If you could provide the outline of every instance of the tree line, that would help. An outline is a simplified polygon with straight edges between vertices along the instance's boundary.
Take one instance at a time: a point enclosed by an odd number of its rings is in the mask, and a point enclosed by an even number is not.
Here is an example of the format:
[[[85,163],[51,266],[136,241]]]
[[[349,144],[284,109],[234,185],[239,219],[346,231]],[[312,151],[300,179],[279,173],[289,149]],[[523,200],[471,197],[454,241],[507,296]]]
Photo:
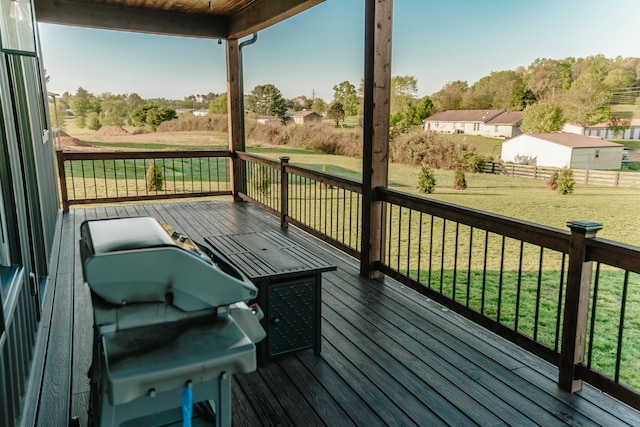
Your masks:
[[[448,82],[438,91],[429,96],[418,97],[418,83],[414,76],[394,76],[391,81],[390,120],[392,133],[403,133],[413,126],[420,125],[423,119],[439,111],[466,109],[503,109],[509,111],[524,111],[522,129],[526,132],[551,132],[561,129],[564,123],[570,122],[586,126],[609,121],[611,126],[623,129],[628,125],[628,118],[611,114],[612,95],[640,86],[640,58],[606,58],[602,54],[583,58],[537,59],[527,67],[493,72],[472,84],[459,80]],[[158,98],[145,100],[135,93],[119,95],[108,93],[95,95],[80,87],[74,95],[66,92],[58,99],[55,124],[61,126],[56,117],[62,118],[72,111],[79,126],[95,129],[103,125],[119,125],[148,126],[154,129],[161,122],[175,118],[177,109],[204,109],[213,114],[227,114],[227,95],[211,93],[185,96],[181,101]],[[333,86],[334,97],[329,103],[319,97],[302,95],[286,100],[278,88],[271,84],[258,85],[245,96],[245,110],[251,117],[268,116],[285,117],[287,111],[311,110],[333,120],[338,127],[349,117],[362,117],[364,85],[362,79],[357,88],[353,83],[345,80]],[[640,107],[640,95],[634,102]]]

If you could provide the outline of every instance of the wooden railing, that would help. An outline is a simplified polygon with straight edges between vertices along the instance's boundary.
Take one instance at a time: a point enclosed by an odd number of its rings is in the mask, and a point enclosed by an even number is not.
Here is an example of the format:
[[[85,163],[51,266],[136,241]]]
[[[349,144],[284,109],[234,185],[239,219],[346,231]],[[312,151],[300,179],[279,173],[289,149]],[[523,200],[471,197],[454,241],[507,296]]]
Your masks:
[[[636,172],[623,172],[595,170],[572,169],[575,182],[582,184],[589,185],[630,188],[640,188],[640,173]],[[548,179],[554,171],[558,171],[559,168],[524,165],[487,162],[481,171],[484,173],[506,174],[512,176],[535,179]]]
[[[57,151],[58,166],[60,177],[61,194],[64,210],[68,211],[70,204],[104,203],[204,196],[230,195],[229,151],[135,152],[71,152]],[[161,175],[161,184],[150,185],[147,174],[152,173],[153,164],[158,165]]]
[[[462,207],[384,188],[377,188],[374,202],[383,204],[385,235],[377,269],[559,367],[559,385],[568,390],[576,390],[580,381],[584,380],[640,409],[640,353],[640,324],[636,319],[640,309],[640,248],[596,238],[597,225],[583,222],[570,223],[570,232]],[[236,153],[245,179],[238,196],[281,218],[281,226],[294,225],[355,257],[360,258],[362,210],[362,183],[291,164],[286,157],[276,160],[245,153]],[[113,160],[96,159],[82,152],[65,160],[65,170],[80,168],[66,162],[108,162]],[[151,153],[145,159],[182,158],[176,153]],[[228,159],[223,159],[225,165],[216,167],[227,171]],[[214,182],[228,183],[228,174],[223,178]],[[120,157],[130,159],[129,153],[119,153]],[[217,152],[216,156],[231,156],[226,152]],[[73,201],[77,203],[94,202],[89,199]],[[78,186],[83,181],[75,175]],[[211,192],[228,194],[227,190]],[[144,193],[145,199],[155,195]]]
[[[576,390],[581,379],[640,409],[640,360],[637,353],[640,328],[635,316],[640,310],[640,248],[595,238],[599,225],[581,221],[568,224],[572,231],[565,231],[398,192],[387,188],[378,188],[377,199],[385,204],[386,215],[384,252],[379,270],[559,367],[559,385],[568,390]],[[625,319],[625,311],[635,314]]]
[[[360,256],[362,188],[361,183],[299,166],[289,165],[289,157],[283,157],[278,161],[246,153],[238,153],[246,175],[245,190],[241,197],[280,217],[282,226],[293,225],[329,243],[356,258]],[[281,185],[284,181],[288,185]]]

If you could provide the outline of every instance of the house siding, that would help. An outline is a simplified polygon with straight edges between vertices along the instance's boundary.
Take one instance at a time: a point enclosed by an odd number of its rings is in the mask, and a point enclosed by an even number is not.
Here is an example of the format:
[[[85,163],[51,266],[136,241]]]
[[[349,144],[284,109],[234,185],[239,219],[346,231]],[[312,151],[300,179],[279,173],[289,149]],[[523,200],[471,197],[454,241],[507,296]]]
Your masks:
[[[571,165],[571,148],[534,138],[527,135],[523,135],[515,139],[503,143],[502,148],[501,159],[506,162],[518,163],[518,157],[529,157],[532,161],[530,165],[556,167],[560,168]]]
[[[587,169],[591,170],[606,169],[619,169],[621,165],[622,153],[623,147],[603,147],[601,148],[574,148],[572,154],[570,167],[576,169]]]
[[[36,40],[35,46],[28,43],[17,46],[25,51],[11,49],[11,45],[4,45],[0,54],[0,222],[3,239],[0,243],[0,333],[0,425],[9,427],[32,424],[36,415],[33,408],[25,408],[26,396],[37,396],[42,380],[37,362],[36,345],[41,318],[46,310],[42,301],[53,292],[49,278],[54,240],[61,221],[55,153],[44,80],[44,71],[38,43],[37,26],[33,18],[31,26],[19,28],[31,28],[33,34],[24,34],[12,40]],[[17,30],[3,27],[3,34]],[[0,43],[11,43],[11,38],[3,38]]]
[[[567,146],[525,134],[503,143],[502,148],[501,159],[506,162],[517,163],[524,163],[522,157],[529,157],[530,165],[553,167],[569,167],[575,169],[617,169],[621,166],[623,146],[615,144],[611,146],[594,147]]]
[[[424,130],[440,133],[450,133],[448,134],[460,133],[497,138],[510,138],[520,134],[521,112],[509,113],[503,110],[493,110],[485,112],[482,110],[449,110],[443,112],[437,113],[424,120]]]

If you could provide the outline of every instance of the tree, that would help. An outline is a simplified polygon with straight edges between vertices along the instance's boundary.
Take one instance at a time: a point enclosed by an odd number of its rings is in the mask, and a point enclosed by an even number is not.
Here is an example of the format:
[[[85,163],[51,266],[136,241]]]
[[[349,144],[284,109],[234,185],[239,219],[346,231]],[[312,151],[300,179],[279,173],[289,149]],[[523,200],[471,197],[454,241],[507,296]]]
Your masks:
[[[129,114],[128,105],[125,99],[125,96],[121,95],[117,96],[109,94],[104,94],[102,97],[102,103],[100,117],[102,125],[110,125],[123,126]]]
[[[417,80],[412,76],[396,76],[391,79],[390,111],[391,117],[391,125],[395,126],[399,124],[406,128],[413,124],[420,124],[422,119],[418,118],[417,107]]]
[[[154,131],[160,123],[173,119],[177,117],[176,110],[152,104],[146,104],[139,107],[131,113],[129,122],[135,126],[140,126],[149,125]]]
[[[525,87],[522,75],[512,70],[507,71],[493,72],[488,76],[483,77],[468,90],[464,94],[461,102],[461,106],[466,109],[503,109],[511,111],[519,111],[523,109],[523,99],[525,91]]]
[[[435,110],[438,111],[453,110],[460,109],[463,96],[468,89],[468,85],[466,81],[455,81],[446,83],[441,90],[432,95],[431,99],[432,99]]]
[[[619,138],[630,126],[630,120],[625,118],[619,117],[611,117],[608,123],[608,127],[613,133],[614,138]]]
[[[273,84],[262,85],[256,86],[246,98],[246,104],[248,109],[257,116],[273,116],[284,117],[286,110],[286,103],[280,91]]]
[[[87,113],[91,110],[92,104],[90,99],[92,95],[87,91],[80,86],[77,90],[75,95],[70,97],[70,101],[71,107],[75,115],[82,117],[85,117]]]
[[[312,109],[312,105],[314,100],[310,99],[303,95],[288,100],[287,105],[295,111],[300,111],[306,109]]]
[[[567,121],[585,126],[589,126],[606,121],[610,118],[610,111],[609,104],[611,97],[611,93],[604,84],[600,75],[592,72],[588,72],[584,74],[581,74],[571,87],[562,98],[561,103],[563,114]]]
[[[228,100],[227,95],[228,94],[224,93],[219,96],[213,100],[209,102],[209,110],[208,110],[210,114],[228,114]]]
[[[335,121],[336,123],[336,127],[340,127],[340,122],[344,121],[345,115],[345,111],[343,106],[340,102],[334,101],[330,106],[327,112],[327,117]]]
[[[575,62],[575,58],[567,58],[563,60],[556,60],[544,58],[537,59],[530,65],[525,73],[526,88],[538,99],[543,98],[554,97],[556,91],[560,92],[569,89],[573,80],[572,71],[572,67]]]
[[[327,111],[328,107],[325,101],[321,98],[315,98],[313,101],[311,109],[315,112],[322,115],[323,114]]]
[[[537,133],[546,133],[555,132],[561,130],[564,124],[564,120],[562,115],[562,111],[558,105],[548,100],[542,100],[529,106],[524,110],[521,128],[522,132]]]
[[[346,116],[353,116],[357,115],[358,109],[358,98],[356,90],[354,85],[347,81],[344,81],[339,84],[333,87],[334,93],[334,103],[340,103]]]

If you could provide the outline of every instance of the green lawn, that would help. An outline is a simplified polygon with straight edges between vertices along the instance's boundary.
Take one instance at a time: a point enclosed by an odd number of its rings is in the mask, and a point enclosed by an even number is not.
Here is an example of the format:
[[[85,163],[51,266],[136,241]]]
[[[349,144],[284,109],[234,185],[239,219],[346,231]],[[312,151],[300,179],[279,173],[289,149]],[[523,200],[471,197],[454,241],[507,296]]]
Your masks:
[[[635,189],[589,186],[576,184],[574,194],[563,196],[547,189],[545,181],[488,174],[466,173],[468,189],[462,191],[453,189],[454,171],[435,170],[437,183],[435,192],[427,196],[435,199],[566,230],[567,221],[583,219],[602,223],[604,227],[597,236],[640,246],[640,218],[637,214],[637,205],[640,200],[640,189]],[[283,147],[254,149],[249,146],[248,151],[265,156],[275,158],[285,155],[291,156],[290,163],[304,165],[320,171],[325,165],[328,172],[354,179],[361,179],[361,159],[307,152],[303,150],[293,150]],[[391,188],[414,194],[419,194],[416,188],[418,168],[413,166],[391,164],[389,170],[389,183]]]

